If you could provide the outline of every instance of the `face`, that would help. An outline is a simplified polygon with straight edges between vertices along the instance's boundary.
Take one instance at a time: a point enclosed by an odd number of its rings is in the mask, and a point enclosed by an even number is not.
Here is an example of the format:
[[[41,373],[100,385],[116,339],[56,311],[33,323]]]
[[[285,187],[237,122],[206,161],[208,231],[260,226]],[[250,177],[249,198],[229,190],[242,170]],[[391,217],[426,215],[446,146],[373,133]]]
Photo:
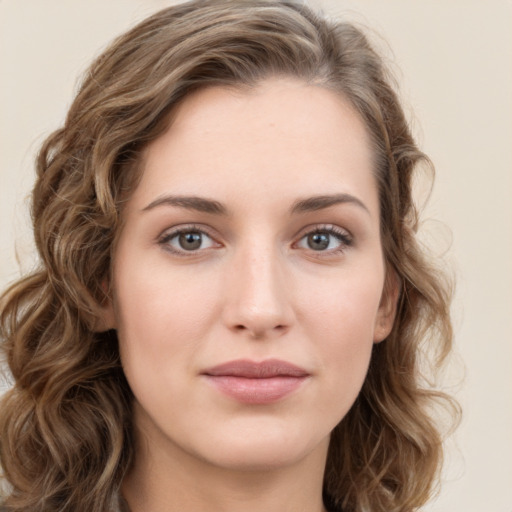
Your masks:
[[[313,453],[325,453],[331,431],[350,409],[365,379],[373,343],[383,340],[391,328],[393,309],[383,297],[385,270],[379,232],[379,204],[369,139],[361,120],[344,99],[333,92],[297,81],[271,79],[248,91],[214,87],[191,95],[175,110],[170,128],[144,151],[142,180],[125,206],[125,224],[114,256],[112,312],[105,313],[118,332],[122,364],[135,398],[135,424],[156,451],[192,458],[226,468],[256,468],[291,464]]]

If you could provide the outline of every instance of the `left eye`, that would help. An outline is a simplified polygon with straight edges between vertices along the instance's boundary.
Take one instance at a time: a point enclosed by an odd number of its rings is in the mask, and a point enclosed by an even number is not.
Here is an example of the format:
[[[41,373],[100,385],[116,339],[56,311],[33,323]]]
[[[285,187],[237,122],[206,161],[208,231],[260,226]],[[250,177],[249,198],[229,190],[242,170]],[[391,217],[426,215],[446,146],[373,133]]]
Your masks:
[[[350,244],[350,238],[345,234],[336,232],[332,230],[317,230],[307,234],[300,239],[297,245],[297,247],[311,250],[319,252],[324,251],[332,251],[341,250]]]
[[[212,238],[202,231],[196,230],[186,230],[188,231],[183,231],[172,233],[164,237],[161,241],[161,243],[178,252],[184,252],[182,251],[190,252],[213,247],[215,243]]]

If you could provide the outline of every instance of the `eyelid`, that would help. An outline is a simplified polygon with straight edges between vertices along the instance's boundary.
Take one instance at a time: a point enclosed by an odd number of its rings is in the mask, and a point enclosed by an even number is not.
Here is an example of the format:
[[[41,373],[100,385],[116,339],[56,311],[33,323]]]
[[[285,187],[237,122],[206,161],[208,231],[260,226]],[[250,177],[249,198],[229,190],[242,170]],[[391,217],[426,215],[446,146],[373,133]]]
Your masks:
[[[349,230],[335,224],[329,223],[320,223],[316,224],[311,224],[304,227],[300,229],[294,238],[300,238],[308,234],[320,231],[321,232],[327,231],[328,232],[332,232],[340,235],[352,240],[353,236]]]

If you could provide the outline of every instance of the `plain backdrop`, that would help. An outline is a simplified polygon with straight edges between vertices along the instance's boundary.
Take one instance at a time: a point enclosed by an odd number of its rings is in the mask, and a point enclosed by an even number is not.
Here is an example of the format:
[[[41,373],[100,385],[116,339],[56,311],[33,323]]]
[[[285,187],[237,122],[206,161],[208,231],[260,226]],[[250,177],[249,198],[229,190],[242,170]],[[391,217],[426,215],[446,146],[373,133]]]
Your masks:
[[[372,29],[372,37],[389,61],[401,85],[401,95],[419,143],[436,165],[437,178],[426,216],[424,239],[445,256],[457,278],[457,290],[453,307],[457,349],[465,368],[464,382],[460,382],[463,371],[460,361],[453,366],[447,381],[464,406],[464,417],[458,432],[449,444],[441,495],[425,509],[429,512],[512,512],[512,1],[508,0],[329,0],[310,2],[337,16],[344,16]],[[28,195],[33,183],[33,158],[44,137],[61,124],[76,89],[77,78],[91,60],[114,37],[150,13],[173,2],[159,0],[0,0],[0,289],[32,266],[34,260],[28,213]]]

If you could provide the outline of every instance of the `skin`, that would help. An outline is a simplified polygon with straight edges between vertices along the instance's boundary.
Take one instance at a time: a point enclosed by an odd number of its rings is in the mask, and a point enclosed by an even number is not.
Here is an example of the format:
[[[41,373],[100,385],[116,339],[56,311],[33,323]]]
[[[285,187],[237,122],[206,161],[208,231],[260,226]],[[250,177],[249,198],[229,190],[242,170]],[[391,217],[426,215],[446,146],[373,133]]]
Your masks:
[[[135,396],[134,421],[137,438],[135,463],[124,481],[123,493],[133,512],[205,511],[242,512],[322,511],[322,480],[330,433],[351,407],[365,379],[373,344],[384,339],[391,331],[395,303],[384,294],[385,270],[380,239],[378,191],[372,172],[372,148],[362,121],[344,98],[333,92],[292,79],[270,79],[247,91],[216,87],[193,93],[175,109],[169,129],[146,149],[142,160],[143,176],[123,212],[125,222],[114,257],[113,300],[104,313],[106,324],[117,329],[124,371]],[[200,374],[206,368],[237,359],[264,360],[273,357],[305,368],[309,375],[295,391],[272,404],[243,404],[221,392]],[[205,198],[221,204],[224,214],[198,210],[191,200],[169,201],[168,196]],[[184,249],[176,230],[200,233],[198,249]],[[336,196],[335,204],[315,206],[303,200],[318,196]],[[326,246],[312,245],[315,230]]]

